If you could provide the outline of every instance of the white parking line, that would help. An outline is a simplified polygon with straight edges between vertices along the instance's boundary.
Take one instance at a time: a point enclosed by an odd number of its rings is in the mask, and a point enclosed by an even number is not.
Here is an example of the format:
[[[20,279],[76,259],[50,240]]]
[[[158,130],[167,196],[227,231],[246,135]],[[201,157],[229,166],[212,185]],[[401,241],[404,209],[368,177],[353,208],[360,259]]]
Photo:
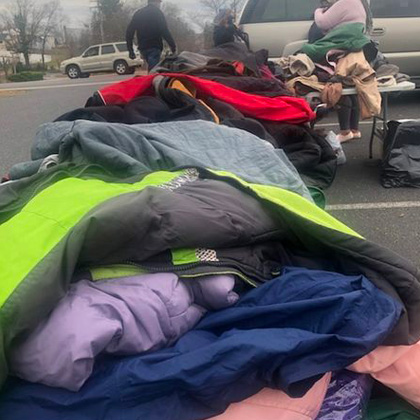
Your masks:
[[[362,203],[348,204],[330,205],[325,208],[329,211],[359,210],[397,209],[402,208],[400,209],[407,208],[420,208],[420,201],[411,201],[407,202],[392,202]]]
[[[22,87],[18,87],[0,88],[0,91],[29,91],[38,90],[53,89],[70,88],[90,86],[98,86],[109,85],[117,82],[105,81],[103,82],[80,83],[70,84],[56,85],[42,86]]]

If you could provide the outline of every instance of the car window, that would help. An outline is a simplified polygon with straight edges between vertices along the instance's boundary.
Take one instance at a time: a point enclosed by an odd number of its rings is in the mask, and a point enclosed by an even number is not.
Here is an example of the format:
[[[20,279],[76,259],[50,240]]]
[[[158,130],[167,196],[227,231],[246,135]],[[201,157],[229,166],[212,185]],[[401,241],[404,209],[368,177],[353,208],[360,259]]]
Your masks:
[[[83,57],[91,57],[98,56],[99,54],[99,47],[90,47],[83,55]]]
[[[259,15],[257,16],[259,21],[263,22],[276,21],[285,21],[287,18],[287,0],[269,0],[265,3],[265,7],[262,7]]]
[[[309,21],[313,19],[314,11],[320,4],[319,0],[252,0],[248,2],[241,19],[241,24],[252,23],[275,22],[298,21]]]
[[[420,0],[371,0],[371,7],[374,18],[390,18],[413,17],[420,17]]]
[[[102,55],[110,54],[114,54],[116,51],[114,46],[112,45],[106,45],[102,46]]]
[[[122,43],[120,44],[116,44],[117,48],[119,52],[128,52],[127,44],[126,43]]]
[[[287,0],[287,20],[292,21],[304,21],[313,20],[314,16],[314,12],[320,5],[319,0]]]

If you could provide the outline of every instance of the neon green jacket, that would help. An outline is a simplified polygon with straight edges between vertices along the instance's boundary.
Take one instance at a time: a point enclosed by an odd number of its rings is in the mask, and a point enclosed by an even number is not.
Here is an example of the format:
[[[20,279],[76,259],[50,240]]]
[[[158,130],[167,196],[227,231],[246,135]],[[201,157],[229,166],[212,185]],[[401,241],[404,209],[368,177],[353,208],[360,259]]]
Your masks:
[[[297,194],[277,187],[248,183],[227,172],[192,169],[175,172],[161,171],[124,180],[110,178],[90,168],[60,166],[44,174],[0,187],[0,383],[4,382],[8,373],[7,353],[13,344],[52,310],[59,299],[64,296],[76,269],[92,269],[94,278],[118,274],[122,276],[129,270],[170,271],[190,278],[205,273],[235,273],[249,285],[256,286],[278,275],[276,268],[285,265],[318,266],[348,274],[363,274],[380,288],[404,304],[405,312],[387,344],[412,344],[420,339],[420,289],[418,272],[411,264],[388,250],[369,242],[328,214]]]

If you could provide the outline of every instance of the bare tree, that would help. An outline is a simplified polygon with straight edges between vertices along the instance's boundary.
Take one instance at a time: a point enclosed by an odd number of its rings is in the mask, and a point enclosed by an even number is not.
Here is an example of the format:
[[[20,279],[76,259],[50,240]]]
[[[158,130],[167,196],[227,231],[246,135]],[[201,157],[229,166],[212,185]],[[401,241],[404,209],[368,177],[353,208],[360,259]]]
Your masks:
[[[30,67],[30,54],[34,45],[39,37],[45,15],[45,7],[35,3],[35,0],[16,0],[12,3],[10,3],[5,12],[3,12],[1,17],[5,28],[9,35],[9,46],[14,52],[23,54],[26,66]]]
[[[43,6],[44,10],[44,16],[42,21],[41,32],[40,30],[41,45],[42,65],[45,70],[45,52],[47,43],[50,36],[55,35],[60,24],[61,16],[61,7],[60,0],[53,0]]]
[[[93,8],[92,21],[92,33],[94,41],[100,43],[121,41],[125,39],[125,32],[131,16],[131,9],[121,0],[96,0],[97,7]]]
[[[211,12],[214,17],[223,9],[231,9],[236,20],[237,16],[238,17],[241,10],[246,0],[200,0],[200,4],[206,9]]]
[[[125,3],[125,4],[129,9],[132,12],[147,5],[147,0],[126,0]]]
[[[198,51],[200,48],[200,39],[190,23],[182,13],[181,9],[175,3],[168,2],[164,3],[163,10],[165,14],[169,28],[177,44],[178,51]]]
[[[228,0],[200,0],[200,4],[206,9],[210,11],[215,16],[223,9],[229,7],[228,4]]]
[[[239,17],[239,15],[244,5],[245,1],[246,0],[232,0],[228,3],[230,3],[230,8],[232,11],[235,18],[236,19],[240,18]]]
[[[64,58],[73,57],[79,55],[87,49],[91,44],[91,39],[92,35],[90,25],[85,24],[83,28],[76,31],[70,30],[64,25],[64,41],[66,48],[67,46],[69,56]]]

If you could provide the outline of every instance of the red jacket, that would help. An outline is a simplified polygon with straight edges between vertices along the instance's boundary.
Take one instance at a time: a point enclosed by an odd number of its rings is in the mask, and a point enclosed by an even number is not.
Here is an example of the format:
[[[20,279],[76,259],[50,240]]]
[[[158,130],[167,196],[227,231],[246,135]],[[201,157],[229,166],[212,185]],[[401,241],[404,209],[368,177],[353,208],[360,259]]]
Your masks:
[[[198,98],[204,99],[208,96],[218,99],[231,105],[248,117],[264,120],[274,121],[295,124],[305,123],[315,118],[315,115],[306,101],[300,98],[281,96],[277,97],[267,97],[255,95],[233,89],[216,82],[188,75],[167,73],[158,75],[176,78],[182,81],[187,81],[195,87]],[[106,105],[126,104],[137,97],[144,95],[154,95],[153,80],[158,74],[152,75],[140,76],[108,86],[98,92]]]

